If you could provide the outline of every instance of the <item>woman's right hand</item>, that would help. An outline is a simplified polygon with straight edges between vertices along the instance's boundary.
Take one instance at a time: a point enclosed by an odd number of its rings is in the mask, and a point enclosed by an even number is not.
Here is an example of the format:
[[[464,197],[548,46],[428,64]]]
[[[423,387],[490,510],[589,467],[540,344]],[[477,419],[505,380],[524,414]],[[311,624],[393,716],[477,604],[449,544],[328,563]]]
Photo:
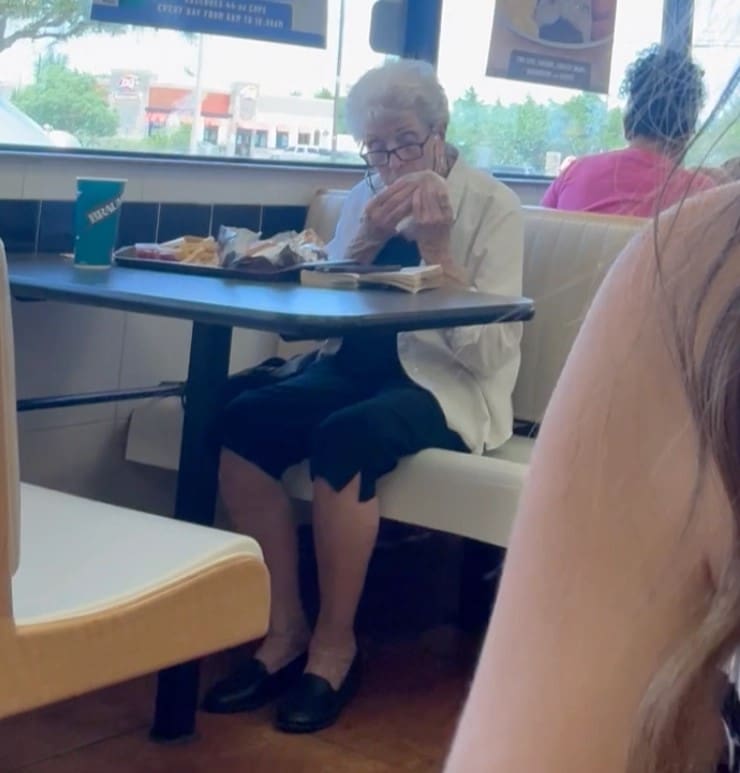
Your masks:
[[[367,238],[383,243],[396,234],[396,228],[401,221],[412,213],[413,184],[404,184],[403,178],[401,178],[370,200],[366,206],[362,217],[361,228]]]
[[[402,180],[398,180],[369,201],[362,215],[358,231],[349,246],[345,255],[346,259],[364,263],[372,263],[383,245],[397,233],[397,225],[406,217],[411,214],[413,188],[408,185],[402,185]]]

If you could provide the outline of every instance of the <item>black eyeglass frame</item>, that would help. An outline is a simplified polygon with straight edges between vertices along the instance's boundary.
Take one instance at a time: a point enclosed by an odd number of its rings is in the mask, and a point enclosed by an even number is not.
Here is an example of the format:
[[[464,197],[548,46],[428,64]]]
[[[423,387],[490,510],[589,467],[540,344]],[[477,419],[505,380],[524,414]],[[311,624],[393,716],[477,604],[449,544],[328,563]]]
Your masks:
[[[424,148],[434,133],[430,132],[422,142],[406,143],[389,150],[377,150],[361,152],[360,156],[363,160],[369,169],[375,169],[387,166],[390,162],[391,155],[395,155],[401,162],[418,160],[423,157]],[[419,154],[411,158],[402,158],[398,151],[402,151],[414,147],[418,148]],[[369,157],[377,154],[385,154],[385,161],[382,163],[370,163]]]

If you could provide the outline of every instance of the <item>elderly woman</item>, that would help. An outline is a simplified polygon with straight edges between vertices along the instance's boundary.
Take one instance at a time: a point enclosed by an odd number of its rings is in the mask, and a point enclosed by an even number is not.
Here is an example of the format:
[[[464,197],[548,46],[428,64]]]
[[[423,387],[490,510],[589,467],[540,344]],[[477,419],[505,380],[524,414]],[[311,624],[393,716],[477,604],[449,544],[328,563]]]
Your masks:
[[[207,694],[204,709],[223,713],[256,709],[285,691],[277,712],[277,727],[288,732],[311,732],[332,724],[357,688],[360,670],[353,622],[380,521],[376,482],[403,457],[431,447],[479,453],[505,442],[512,430],[511,394],[519,365],[520,324],[513,323],[396,334],[358,333],[324,347],[316,361],[298,374],[276,384],[243,393],[226,407],[220,479],[222,499],[237,529],[258,539],[271,572],[272,606],[269,633],[253,658]],[[489,175],[470,169],[444,139],[449,117],[448,101],[430,65],[418,61],[396,61],[365,73],[348,95],[347,116],[353,135],[362,141],[369,174],[348,195],[329,252],[334,259],[349,257],[366,262],[440,265],[450,282],[487,292],[519,294],[522,274],[522,218],[517,197]],[[300,601],[296,540],[290,502],[279,481],[285,469],[308,457],[313,483],[313,525],[321,604],[315,628],[311,632]]]

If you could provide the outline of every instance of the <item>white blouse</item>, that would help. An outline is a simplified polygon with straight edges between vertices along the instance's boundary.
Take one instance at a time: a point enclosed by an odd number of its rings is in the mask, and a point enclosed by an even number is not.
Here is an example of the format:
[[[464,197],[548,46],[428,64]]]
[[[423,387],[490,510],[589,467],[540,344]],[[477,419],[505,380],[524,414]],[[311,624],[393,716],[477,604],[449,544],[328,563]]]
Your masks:
[[[398,333],[398,348],[401,364],[411,379],[434,395],[443,410],[449,427],[458,433],[473,452],[479,453],[503,444],[512,434],[513,414],[511,397],[520,364],[521,323],[505,323]],[[471,288],[488,293],[520,295],[522,290],[523,220],[518,196],[488,173],[472,168],[458,157],[446,179],[454,217],[451,235],[452,258],[464,269]],[[358,230],[363,210],[374,194],[364,179],[350,191],[341,213],[334,237],[327,247],[330,259],[342,259]],[[339,344],[335,342],[323,350],[335,351]]]

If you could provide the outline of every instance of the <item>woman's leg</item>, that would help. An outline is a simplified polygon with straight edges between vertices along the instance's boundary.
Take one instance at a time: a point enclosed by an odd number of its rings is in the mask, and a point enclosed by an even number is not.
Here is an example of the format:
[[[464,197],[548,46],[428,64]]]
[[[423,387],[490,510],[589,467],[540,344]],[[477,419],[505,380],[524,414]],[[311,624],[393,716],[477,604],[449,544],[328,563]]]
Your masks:
[[[391,386],[374,397],[333,413],[319,428],[314,437],[311,461],[314,480],[314,538],[318,568],[321,599],[320,613],[309,650],[309,660],[306,671],[326,678],[335,689],[340,685],[353,659],[356,649],[354,622],[379,524],[379,507],[375,492],[375,481],[395,467],[399,459],[431,446],[464,451],[465,447],[457,434],[448,429],[443,413],[432,395],[408,381]]]
[[[298,575],[298,557],[296,533],[293,521],[291,504],[280,483],[255,465],[227,449],[222,450],[220,470],[220,492],[230,518],[237,531],[255,538],[260,545],[270,571],[271,589],[271,610],[268,634],[255,655],[271,673],[275,672],[306,650],[310,634],[301,602]]]
[[[335,689],[340,686],[351,664],[356,652],[354,621],[365,580],[368,565],[376,540],[379,522],[378,500],[374,497],[366,502],[359,502],[360,476],[356,476],[338,493],[324,479],[318,478],[314,483],[313,528],[321,601],[321,606],[311,643],[306,671],[325,677]]]
[[[320,361],[299,375],[273,385],[245,392],[228,405],[222,419],[223,448],[220,469],[220,491],[229,516],[238,530],[256,539],[262,548],[271,577],[271,615],[269,632],[257,655],[271,674],[306,650],[309,632],[301,603],[299,588],[297,539],[290,502],[279,481],[286,468],[309,456],[313,431],[333,412],[364,397],[362,388],[345,378],[330,361]]]

